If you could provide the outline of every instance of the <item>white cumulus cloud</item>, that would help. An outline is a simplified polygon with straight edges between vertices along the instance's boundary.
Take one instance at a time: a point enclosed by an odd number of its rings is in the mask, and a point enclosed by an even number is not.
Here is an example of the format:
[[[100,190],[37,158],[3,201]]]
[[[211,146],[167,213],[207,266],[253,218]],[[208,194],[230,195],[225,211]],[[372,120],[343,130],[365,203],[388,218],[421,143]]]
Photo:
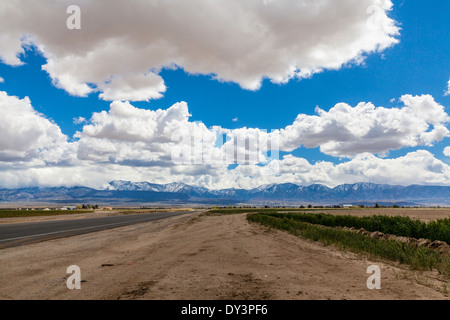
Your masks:
[[[405,95],[400,99],[405,105],[400,108],[390,108],[376,107],[370,103],[361,103],[354,107],[341,103],[327,111],[318,109],[318,115],[311,116],[300,114],[293,124],[285,128],[268,131],[257,128],[239,128],[231,130],[219,127],[207,128],[202,122],[191,122],[187,102],[176,103],[167,110],[150,110],[136,108],[128,102],[112,102],[109,110],[94,114],[78,135],[78,157],[82,160],[88,160],[144,166],[186,164],[205,164],[213,166],[225,166],[232,163],[247,164],[266,163],[277,157],[277,153],[269,157],[268,153],[281,151],[290,152],[300,147],[312,148],[319,147],[324,154],[340,157],[352,157],[366,153],[379,154],[383,155],[390,151],[407,147],[431,146],[449,136],[449,131],[446,126],[449,118],[442,105],[439,105],[430,95],[416,96]]]
[[[327,111],[320,110],[316,116],[300,115],[291,126],[271,132],[256,128],[225,129],[217,126],[208,128],[201,122],[191,121],[187,103],[179,102],[167,109],[152,110],[137,108],[129,102],[113,101],[109,110],[94,113],[90,119],[76,118],[83,127],[74,137],[74,141],[70,142],[57,125],[35,110],[28,98],[21,99],[0,91],[0,187],[14,187],[44,185],[82,185],[99,188],[111,180],[147,181],[161,183],[167,183],[176,181],[215,189],[230,188],[253,188],[264,184],[289,182],[305,185],[321,183],[332,187],[342,183],[367,182],[407,185],[411,184],[450,185],[450,167],[428,151],[420,149],[398,158],[384,158],[373,154],[407,146],[426,146],[447,136],[448,132],[445,126],[448,116],[440,105],[430,96],[402,96],[404,107],[387,109],[363,103],[356,107],[340,104]],[[318,146],[329,154],[352,155],[351,159],[343,160],[338,163],[323,161],[312,163],[300,156],[287,155],[282,158],[268,157],[266,152],[277,146],[273,138],[276,132],[280,133],[280,151],[286,151],[301,146],[304,141],[314,141],[306,147]],[[332,152],[340,150],[330,142],[341,144],[342,152]],[[443,150],[445,155],[450,156],[450,146]],[[237,163],[233,170],[229,168],[229,163]]]
[[[86,123],[88,121],[83,117],[76,117],[78,118],[73,118],[73,123],[77,125],[80,124]]]
[[[259,88],[263,79],[267,78],[276,83],[284,83],[293,78],[304,78],[325,70],[336,70],[350,63],[361,63],[367,54],[382,51],[398,42],[399,29],[394,21],[388,16],[393,6],[391,0],[310,0],[288,1],[245,0],[154,0],[150,1],[132,0],[126,2],[116,0],[82,1],[78,3],[81,10],[81,30],[70,30],[66,28],[67,8],[74,1],[66,0],[15,0],[0,3],[0,59],[8,65],[20,65],[24,47],[34,44],[48,61],[42,68],[47,71],[55,85],[76,96],[84,96],[97,91],[101,98],[107,100],[147,100],[160,97],[167,89],[159,73],[164,68],[183,68],[187,73],[211,75],[218,80],[235,82],[245,89],[254,90]]]
[[[61,156],[63,152],[60,148],[66,146],[67,138],[61,131],[58,125],[55,124],[36,111],[32,106],[28,97],[23,99],[13,96],[9,96],[6,92],[0,91],[0,161],[31,161],[37,159],[51,161],[55,161],[55,154]]]
[[[417,96],[405,95],[400,98],[404,106],[400,108],[392,108],[376,107],[371,103],[360,103],[355,108],[345,103],[339,103],[328,111],[317,109],[317,115],[312,116],[303,114],[299,115],[293,124],[280,131],[280,149],[287,151],[291,151],[302,146],[309,148],[319,147],[323,153],[334,156],[351,156],[365,152],[376,153],[384,153],[390,150],[395,150],[404,147],[430,146],[450,135],[446,125],[450,119],[443,106],[437,103],[432,96],[428,95]]]
[[[319,183],[332,187],[345,183],[368,182],[396,185],[409,185],[413,184],[432,185],[450,185],[450,166],[437,159],[427,150],[418,150],[401,157],[390,159],[381,158],[370,154],[363,154],[345,162],[336,164],[323,161],[312,163],[303,158],[289,155],[279,160],[274,160],[265,166],[255,165],[239,165],[234,169],[228,169],[222,166],[208,170],[203,166],[168,166],[164,164],[150,166],[131,166],[120,164],[107,164],[85,161],[79,164],[71,166],[42,166],[13,168],[0,165],[2,172],[0,187],[44,186],[67,185],[67,186],[82,185],[96,188],[100,188],[106,183],[112,180],[147,181],[159,183],[181,182],[213,189],[236,188],[251,189],[265,184],[282,183],[295,183],[301,185],[308,185]]]
[[[443,151],[444,155],[446,155],[448,157],[450,157],[450,147],[446,147],[446,149],[445,147]]]
[[[229,170],[219,177],[212,177],[210,187],[218,186],[229,188],[237,187],[249,189],[262,185],[276,183],[295,183],[301,185],[309,185],[318,183],[333,187],[345,183],[368,182],[397,185],[425,184],[432,185],[450,185],[450,166],[435,158],[429,151],[419,150],[402,157],[390,159],[379,158],[372,154],[362,154],[348,161],[338,164],[322,161],[312,164],[305,159],[289,155],[280,160],[275,160],[266,166],[251,165],[239,166],[233,170]]]
[[[78,157],[82,160],[91,160],[140,166],[175,166],[175,162],[185,151],[200,150],[200,158],[215,146],[216,134],[213,130],[209,130],[203,123],[189,121],[190,116],[186,102],[177,103],[166,110],[154,110],[140,109],[133,106],[128,102],[115,101],[111,103],[110,110],[98,113],[94,113],[88,124],[84,126],[82,131],[76,135],[79,139]]]

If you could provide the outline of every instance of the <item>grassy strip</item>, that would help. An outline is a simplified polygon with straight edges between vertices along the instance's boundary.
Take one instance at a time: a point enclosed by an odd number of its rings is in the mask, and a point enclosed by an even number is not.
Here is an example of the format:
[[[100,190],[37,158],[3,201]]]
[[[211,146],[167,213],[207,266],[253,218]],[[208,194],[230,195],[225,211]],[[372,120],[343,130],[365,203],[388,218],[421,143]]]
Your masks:
[[[373,238],[353,232],[316,225],[298,221],[284,217],[277,217],[261,213],[247,215],[247,220],[251,222],[256,222],[268,227],[272,227],[290,232],[292,234],[316,241],[319,241],[325,245],[333,244],[342,249],[347,249],[355,253],[362,253],[367,254],[371,257],[376,257],[398,262],[409,265],[415,269],[420,270],[427,270],[436,269],[441,273],[450,276],[450,258],[432,249],[421,247],[417,247],[404,243],[392,240],[383,240]]]
[[[427,223],[416,219],[412,219],[408,217],[379,215],[375,215],[360,217],[348,215],[333,215],[321,213],[275,213],[270,212],[269,215],[279,218],[286,218],[301,222],[305,222],[332,227],[348,227],[363,228],[371,232],[378,231],[386,234],[390,234],[407,237],[417,238],[425,238],[433,241],[436,240],[444,241],[450,244],[450,218],[433,221]]]
[[[66,210],[49,210],[51,211],[45,210],[0,210],[0,218],[23,217],[46,216],[53,216],[60,215],[75,214],[93,212],[92,210],[76,210],[72,211]]]

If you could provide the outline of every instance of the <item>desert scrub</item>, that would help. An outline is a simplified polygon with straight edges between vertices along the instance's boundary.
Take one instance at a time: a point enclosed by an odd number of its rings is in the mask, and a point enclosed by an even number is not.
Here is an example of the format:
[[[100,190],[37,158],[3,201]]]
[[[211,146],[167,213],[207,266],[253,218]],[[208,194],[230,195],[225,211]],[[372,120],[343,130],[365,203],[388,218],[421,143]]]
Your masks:
[[[321,213],[267,213],[272,216],[279,218],[285,218],[296,221],[333,227],[353,227],[357,229],[362,228],[372,232],[377,231],[387,234],[415,238],[425,238],[433,241],[436,240],[444,241],[450,245],[450,218],[433,221],[427,223],[416,219],[412,219],[408,217],[394,216],[376,215],[360,217],[347,215],[333,215]]]
[[[342,249],[348,250],[352,252],[366,254],[371,258],[381,258],[406,264],[417,270],[430,270],[435,269],[446,276],[450,276],[450,258],[432,249],[423,247],[418,247],[393,240],[376,239],[360,234],[354,232],[300,221],[281,216],[281,217],[270,214],[257,213],[247,215],[247,220],[251,222],[256,222],[268,227],[271,227],[286,231],[292,234],[323,243],[325,245],[334,245]]]

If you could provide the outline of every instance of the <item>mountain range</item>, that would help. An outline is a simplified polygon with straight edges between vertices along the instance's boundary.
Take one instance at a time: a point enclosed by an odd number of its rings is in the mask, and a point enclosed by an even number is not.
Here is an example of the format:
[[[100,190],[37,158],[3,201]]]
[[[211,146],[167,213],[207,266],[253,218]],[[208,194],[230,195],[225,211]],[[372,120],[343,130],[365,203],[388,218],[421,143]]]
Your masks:
[[[303,186],[291,183],[265,185],[252,189],[232,189],[212,190],[202,187],[191,186],[183,183],[158,184],[147,182],[135,182],[116,180],[110,182],[104,189],[100,190],[84,187],[41,187],[14,189],[0,189],[0,202],[7,203],[38,202],[65,203],[133,204],[157,203],[168,204],[206,204],[227,205],[234,204],[301,205],[309,204],[326,205],[359,204],[372,205],[377,202],[381,205],[450,205],[450,186],[426,186],[418,185],[404,186],[369,183],[344,184],[331,188],[318,184]]]

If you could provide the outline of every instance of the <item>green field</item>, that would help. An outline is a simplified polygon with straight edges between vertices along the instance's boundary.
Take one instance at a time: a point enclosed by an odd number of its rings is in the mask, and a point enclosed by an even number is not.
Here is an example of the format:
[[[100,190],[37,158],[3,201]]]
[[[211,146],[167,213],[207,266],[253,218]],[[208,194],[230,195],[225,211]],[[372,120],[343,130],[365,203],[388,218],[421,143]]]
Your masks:
[[[73,214],[78,214],[82,213],[93,212],[93,210],[38,210],[0,210],[0,218],[23,217],[47,216],[67,215],[68,214],[72,215]]]
[[[372,258],[381,258],[406,264],[417,270],[430,270],[435,269],[446,276],[450,276],[450,257],[430,248],[420,247],[397,241],[372,238],[352,231],[348,231],[336,228],[324,226],[320,224],[313,224],[296,219],[287,217],[292,214],[268,214],[263,212],[259,213],[249,214],[246,219],[250,222],[256,222],[266,226],[286,231],[292,234],[323,243],[325,245],[334,245],[339,248],[351,251],[358,254],[365,254]]]
[[[375,215],[360,217],[348,215],[333,215],[321,213],[290,213],[268,212],[266,214],[278,218],[287,219],[332,227],[353,227],[357,229],[362,228],[372,232],[377,231],[387,234],[416,238],[423,238],[431,240],[439,240],[450,244],[450,218],[440,219],[434,221],[426,222],[408,217],[397,216]]]

